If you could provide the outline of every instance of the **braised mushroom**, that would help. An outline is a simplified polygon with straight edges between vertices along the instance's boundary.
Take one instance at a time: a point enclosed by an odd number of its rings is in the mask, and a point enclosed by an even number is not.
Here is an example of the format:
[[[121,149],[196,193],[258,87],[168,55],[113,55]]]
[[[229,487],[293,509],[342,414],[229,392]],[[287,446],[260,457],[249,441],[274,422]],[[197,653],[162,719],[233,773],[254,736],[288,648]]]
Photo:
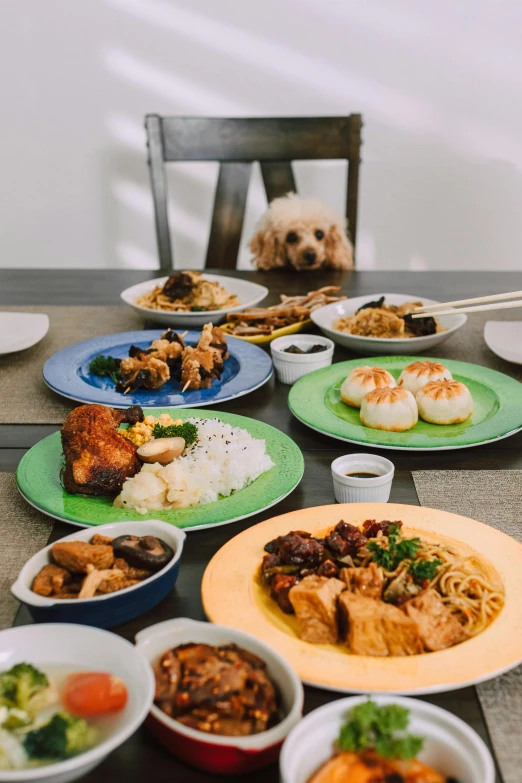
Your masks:
[[[124,558],[128,564],[137,568],[147,569],[155,572],[160,570],[174,557],[174,551],[167,543],[160,539],[153,536],[147,536],[141,537],[129,535],[123,535],[114,539],[112,544],[116,558]]]

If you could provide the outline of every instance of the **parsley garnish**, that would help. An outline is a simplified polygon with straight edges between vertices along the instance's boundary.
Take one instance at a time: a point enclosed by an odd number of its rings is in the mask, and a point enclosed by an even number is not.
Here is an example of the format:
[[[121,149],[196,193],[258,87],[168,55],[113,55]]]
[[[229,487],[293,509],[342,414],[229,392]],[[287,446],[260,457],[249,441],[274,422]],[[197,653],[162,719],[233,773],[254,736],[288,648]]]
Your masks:
[[[342,726],[337,743],[339,750],[344,751],[360,752],[374,748],[378,755],[387,759],[398,758],[405,760],[414,759],[422,749],[424,740],[420,737],[405,733],[409,722],[409,710],[398,705],[391,704],[380,707],[374,702],[370,700],[354,707],[350,712],[347,722]]]
[[[433,560],[421,559],[415,561],[410,564],[409,569],[410,574],[412,575],[416,582],[421,583],[425,581],[431,581],[434,577],[437,571],[438,567],[442,565],[443,561],[438,558],[434,558]]]
[[[405,559],[414,559],[421,546],[420,538],[417,537],[409,539],[401,538],[400,533],[400,528],[397,526],[392,526],[387,537],[388,547],[381,546],[377,541],[370,541],[367,546],[368,550],[372,553],[372,560],[383,567],[387,571],[394,571],[400,563]]]
[[[101,377],[109,377],[116,384],[120,378],[120,360],[110,356],[97,355],[89,364],[89,369],[92,374]]]
[[[164,426],[158,423],[154,425],[152,434],[154,438],[162,438],[181,437],[184,439],[187,446],[196,442],[198,437],[198,430],[196,425],[190,422],[185,422],[180,425],[174,425]]]

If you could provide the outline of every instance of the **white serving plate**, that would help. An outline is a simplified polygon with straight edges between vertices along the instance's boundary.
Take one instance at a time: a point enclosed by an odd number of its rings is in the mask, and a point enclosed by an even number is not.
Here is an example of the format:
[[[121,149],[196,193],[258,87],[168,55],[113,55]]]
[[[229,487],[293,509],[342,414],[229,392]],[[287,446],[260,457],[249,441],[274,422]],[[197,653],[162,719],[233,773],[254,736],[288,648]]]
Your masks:
[[[437,301],[411,294],[377,293],[343,300],[326,305],[313,311],[310,317],[323,333],[337,343],[354,351],[366,355],[417,355],[438,345],[445,341],[458,329],[466,323],[468,317],[464,314],[458,314],[439,317],[440,324],[447,330],[433,335],[409,338],[383,338],[365,337],[343,333],[333,329],[333,323],[340,317],[353,315],[363,305],[370,301],[378,300],[381,296],[385,296],[385,304],[401,305],[407,302],[420,301],[425,305],[438,303]]]
[[[49,319],[46,314],[38,313],[0,312],[0,355],[4,355],[28,349],[41,341],[46,334],[49,328]]]
[[[372,700],[380,705],[397,704],[410,710],[410,720],[408,730],[412,734],[425,737],[425,745],[418,759],[431,766],[444,775],[455,778],[461,783],[495,783],[495,770],[491,755],[481,738],[460,719],[445,710],[426,702],[398,696],[372,695]],[[281,783],[306,783],[317,769],[333,755],[333,744],[348,711],[367,698],[358,696],[340,699],[315,710],[301,720],[286,738],[280,759],[280,771]]]
[[[501,358],[509,362],[522,365],[522,321],[488,321],[485,326],[484,331],[484,338],[487,345],[490,350]]]
[[[121,293],[121,299],[134,310],[148,320],[156,321],[168,326],[184,326],[189,329],[199,327],[209,322],[216,323],[223,321],[227,313],[236,312],[254,306],[263,300],[269,293],[267,288],[258,284],[232,277],[221,275],[204,274],[204,278],[220,285],[239,298],[241,304],[237,306],[213,311],[191,312],[181,312],[156,310],[140,306],[135,303],[138,297],[149,292],[158,286],[163,286],[167,280],[167,276],[144,282],[128,288]]]

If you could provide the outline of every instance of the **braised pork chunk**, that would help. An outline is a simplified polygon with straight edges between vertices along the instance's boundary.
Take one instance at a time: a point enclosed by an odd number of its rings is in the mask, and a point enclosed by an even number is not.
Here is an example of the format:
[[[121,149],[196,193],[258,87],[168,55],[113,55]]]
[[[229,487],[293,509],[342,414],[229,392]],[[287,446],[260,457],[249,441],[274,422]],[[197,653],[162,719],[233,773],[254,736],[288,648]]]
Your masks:
[[[424,647],[430,651],[442,650],[464,641],[469,636],[457,619],[444,604],[436,591],[429,589],[405,603],[403,609],[406,613],[417,625]]]
[[[337,598],[345,589],[345,583],[335,578],[329,578],[315,575],[311,575],[306,577],[289,591],[288,597],[297,617],[299,624],[299,635],[302,640],[313,643],[335,643],[338,639],[338,618]]]
[[[391,605],[347,591],[339,595],[339,606],[344,639],[353,654],[375,656],[401,656],[418,654],[424,652],[416,623],[405,615],[400,609]]]
[[[379,600],[382,598],[382,592],[384,580],[382,574],[375,564],[372,561],[368,567],[346,568],[342,569],[340,573],[340,579],[344,581],[349,591],[360,595]]]

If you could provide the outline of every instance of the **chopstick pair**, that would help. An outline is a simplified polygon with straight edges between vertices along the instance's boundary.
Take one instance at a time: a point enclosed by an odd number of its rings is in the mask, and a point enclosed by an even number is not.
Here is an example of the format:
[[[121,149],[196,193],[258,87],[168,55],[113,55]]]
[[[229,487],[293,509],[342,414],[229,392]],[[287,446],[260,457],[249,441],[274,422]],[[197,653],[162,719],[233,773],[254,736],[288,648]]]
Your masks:
[[[469,313],[492,310],[508,309],[518,307],[522,307],[522,299],[518,299],[514,301],[504,301],[518,297],[522,297],[522,291],[516,291],[502,294],[498,294],[429,305],[416,308],[411,318],[415,319],[425,317],[425,315],[434,316],[451,315],[461,313]],[[454,309],[461,305],[471,305],[458,309]]]

